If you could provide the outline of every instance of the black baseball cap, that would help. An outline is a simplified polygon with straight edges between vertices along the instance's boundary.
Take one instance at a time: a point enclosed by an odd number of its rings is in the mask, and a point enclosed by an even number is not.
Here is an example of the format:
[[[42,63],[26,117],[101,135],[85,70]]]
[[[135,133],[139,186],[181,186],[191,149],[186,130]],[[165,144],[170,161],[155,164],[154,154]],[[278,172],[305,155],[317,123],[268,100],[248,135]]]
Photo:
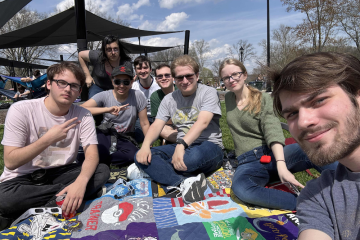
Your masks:
[[[133,73],[132,68],[128,68],[130,67],[124,65],[120,65],[120,66],[114,68],[111,74],[111,77],[114,77],[118,75],[127,75],[131,77],[132,79],[133,77]]]

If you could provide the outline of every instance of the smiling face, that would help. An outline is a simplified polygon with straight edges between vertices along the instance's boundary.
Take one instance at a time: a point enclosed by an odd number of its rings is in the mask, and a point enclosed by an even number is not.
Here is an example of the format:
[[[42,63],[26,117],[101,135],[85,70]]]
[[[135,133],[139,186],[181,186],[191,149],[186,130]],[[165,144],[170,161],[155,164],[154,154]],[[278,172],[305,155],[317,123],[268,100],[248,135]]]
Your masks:
[[[172,88],[173,86],[173,79],[171,75],[171,71],[169,67],[163,67],[154,71],[156,71],[156,81],[161,88],[161,89],[165,89]],[[168,76],[170,77],[167,77]]]
[[[121,98],[127,96],[128,93],[132,86],[132,82],[133,82],[132,78],[127,75],[121,74],[123,75],[117,75],[113,77],[112,82],[114,89],[115,94]],[[120,80],[120,84],[118,85],[114,84],[118,81],[116,80]],[[129,85],[124,84],[129,81]]]
[[[149,80],[151,81],[150,75],[151,69],[148,63],[149,62],[143,62],[142,64],[136,65],[135,70],[136,74],[139,78],[141,80],[145,81]]]
[[[189,96],[196,92],[198,79],[199,73],[195,74],[194,70],[189,66],[178,66],[174,69],[175,75],[175,81],[177,88],[181,91],[183,96]],[[183,77],[179,79],[176,77],[186,76],[186,75],[190,76],[188,78],[184,77]]]
[[[247,78],[247,74],[241,73],[239,78],[238,79],[235,77],[230,77],[228,81],[223,81],[227,89],[233,92],[240,91],[242,91],[245,85],[245,81]],[[236,73],[243,72],[239,66],[228,64],[221,70],[221,78],[223,79],[230,76],[234,76]]]
[[[53,81],[47,80],[46,87],[50,90],[49,95],[49,97],[53,99],[55,103],[56,102],[61,105],[71,105],[81,93],[81,91],[75,91],[71,89],[69,85],[64,88],[59,87],[55,81]],[[59,74],[55,74],[53,79],[58,80],[63,80],[70,84],[76,84],[80,85],[80,81],[77,80],[75,76],[72,72],[68,70],[65,70]]]
[[[319,92],[307,94],[292,92],[284,90],[280,92],[279,96],[282,107],[282,114],[288,122],[290,133],[295,139],[306,153],[312,162],[317,165],[325,165],[347,157],[356,149],[360,147],[360,110],[351,101],[348,95],[337,84]],[[355,98],[360,103],[359,95]]]

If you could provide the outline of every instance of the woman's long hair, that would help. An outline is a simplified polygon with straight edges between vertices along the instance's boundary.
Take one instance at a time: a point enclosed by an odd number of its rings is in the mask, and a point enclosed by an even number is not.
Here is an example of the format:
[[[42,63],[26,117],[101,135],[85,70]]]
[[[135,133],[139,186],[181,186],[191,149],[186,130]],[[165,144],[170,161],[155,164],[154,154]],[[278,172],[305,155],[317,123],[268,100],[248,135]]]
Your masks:
[[[102,63],[104,63],[109,60],[108,59],[106,53],[106,45],[115,42],[117,42],[119,49],[120,60],[123,61],[131,61],[131,58],[126,54],[125,49],[120,40],[116,37],[112,35],[106,35],[102,41],[101,53],[102,53],[101,59]]]
[[[250,112],[252,114],[257,115],[261,110],[261,92],[257,89],[250,86],[246,86],[249,90],[248,101],[248,105],[242,110]],[[219,76],[221,79],[221,72],[223,68],[227,65],[234,65],[239,67],[243,73],[247,75],[247,71],[245,67],[239,60],[235,59],[225,59],[221,64],[219,68]]]

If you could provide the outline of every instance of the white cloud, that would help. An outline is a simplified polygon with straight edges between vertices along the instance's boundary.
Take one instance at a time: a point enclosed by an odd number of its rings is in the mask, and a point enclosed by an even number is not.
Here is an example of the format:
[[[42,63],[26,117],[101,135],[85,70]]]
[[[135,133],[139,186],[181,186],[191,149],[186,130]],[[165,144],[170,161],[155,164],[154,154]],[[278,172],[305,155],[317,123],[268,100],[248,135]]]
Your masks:
[[[134,14],[132,15],[126,19],[130,21],[138,19],[141,20],[143,19],[143,15],[140,15],[140,16],[136,14]]]
[[[116,3],[116,0],[85,0],[85,7],[87,10],[96,11],[94,12],[98,11],[102,13],[106,13],[112,10],[114,7]],[[56,10],[60,12],[65,10],[72,6],[74,6],[74,1],[72,0],[64,0],[62,1],[56,5]]]
[[[147,19],[146,21],[142,23],[142,24],[138,26],[139,29],[146,30],[153,30],[154,28],[153,24],[151,24]]]
[[[208,42],[209,44],[209,45],[211,48],[214,47],[220,43],[217,39],[212,39]]]
[[[179,13],[173,13],[166,17],[165,20],[158,25],[157,28],[158,31],[163,31],[174,30],[183,22],[190,16],[185,13],[186,12],[183,12]]]
[[[160,47],[168,46],[172,46],[183,45],[184,43],[184,39],[176,38],[169,38],[165,39],[158,37],[154,37],[156,38],[142,39],[141,40],[141,45],[152,46],[162,46]],[[133,44],[138,44],[138,41],[132,41]]]
[[[186,3],[201,3],[206,1],[204,0],[158,0],[160,7],[163,8],[171,9],[176,5],[178,5]]]
[[[135,11],[139,9],[140,7],[145,6],[145,5],[150,6],[150,0],[140,0],[136,3],[131,4],[133,5],[127,4],[125,4],[118,7],[118,10],[116,14],[121,17],[124,18],[124,16],[131,16],[134,12]],[[141,19],[140,18],[138,15],[137,15],[136,15],[137,17],[129,20],[133,20],[137,18]],[[142,16],[141,18],[142,19]]]

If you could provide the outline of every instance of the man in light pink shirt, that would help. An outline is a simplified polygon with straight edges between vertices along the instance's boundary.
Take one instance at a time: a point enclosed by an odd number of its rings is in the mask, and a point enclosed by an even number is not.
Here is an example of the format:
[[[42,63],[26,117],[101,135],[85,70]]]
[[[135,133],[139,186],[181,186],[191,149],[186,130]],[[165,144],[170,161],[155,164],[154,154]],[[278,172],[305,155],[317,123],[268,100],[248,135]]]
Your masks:
[[[46,85],[48,92],[48,96],[43,98],[23,101],[13,104],[7,114],[2,143],[4,147],[4,171],[0,178],[0,230],[9,226],[13,220],[30,208],[45,206],[49,207],[56,206],[55,196],[67,194],[62,207],[63,212],[68,213],[75,211],[79,208],[84,199],[95,197],[97,193],[109,178],[109,168],[103,164],[98,164],[99,160],[94,120],[90,112],[83,108],[73,104],[74,100],[81,94],[81,87],[85,82],[85,75],[79,66],[73,63],[63,62],[49,67],[47,71],[48,79]],[[78,149],[80,144],[84,147],[85,160],[81,166],[75,163]]]

